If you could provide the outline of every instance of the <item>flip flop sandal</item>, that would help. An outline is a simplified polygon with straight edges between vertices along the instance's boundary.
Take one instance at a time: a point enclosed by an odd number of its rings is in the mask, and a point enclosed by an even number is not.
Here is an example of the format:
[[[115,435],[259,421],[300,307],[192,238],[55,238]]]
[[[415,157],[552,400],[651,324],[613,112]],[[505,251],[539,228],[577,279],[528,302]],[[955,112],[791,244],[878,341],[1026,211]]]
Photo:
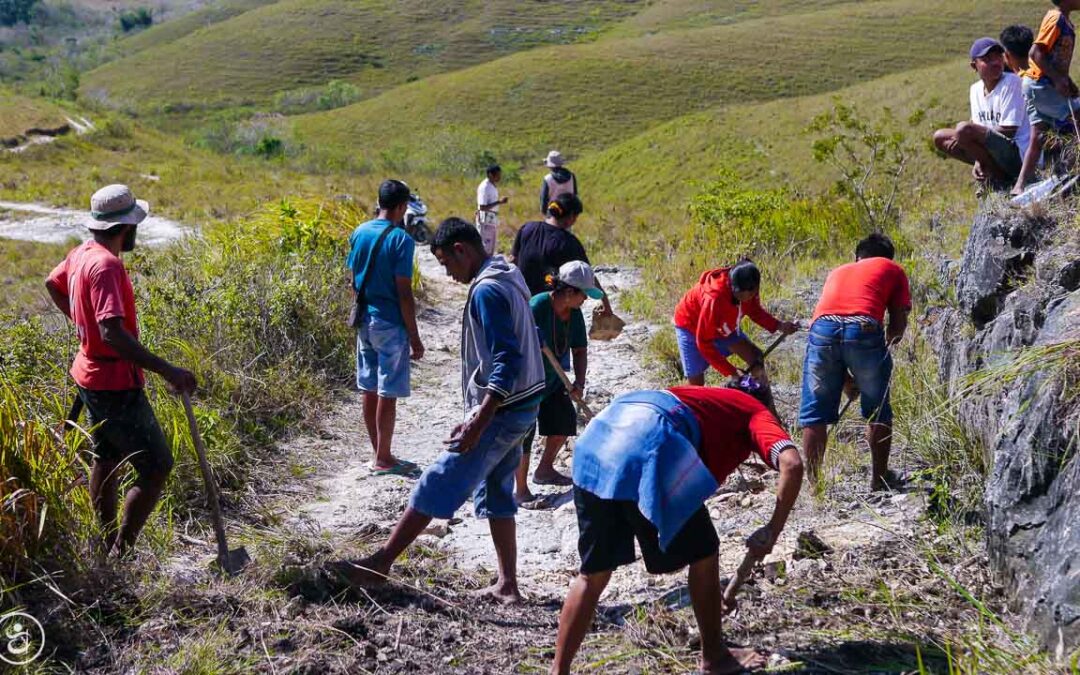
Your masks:
[[[370,475],[375,476],[381,476],[396,475],[406,477],[416,477],[421,473],[416,465],[409,465],[405,463],[400,463],[391,467],[383,469],[373,469]]]
[[[533,482],[538,485],[544,485],[562,487],[569,487],[573,485],[573,481],[571,477],[563,476],[557,479],[541,479],[533,478]]]
[[[518,504],[519,508],[536,511],[543,510],[549,510],[553,508],[559,495],[556,493],[548,493],[550,494],[539,495],[530,500]]]

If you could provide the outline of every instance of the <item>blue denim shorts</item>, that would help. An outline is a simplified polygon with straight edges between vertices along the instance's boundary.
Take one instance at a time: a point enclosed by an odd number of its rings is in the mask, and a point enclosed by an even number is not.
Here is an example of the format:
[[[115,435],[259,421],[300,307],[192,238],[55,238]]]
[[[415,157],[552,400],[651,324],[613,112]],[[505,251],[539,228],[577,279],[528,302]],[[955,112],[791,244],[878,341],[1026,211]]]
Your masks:
[[[410,347],[406,330],[401,326],[369,315],[364,317],[363,322],[357,332],[357,370],[356,383],[359,390],[366,392],[375,392],[380,396],[386,398],[402,398],[410,396]]]
[[[472,496],[477,518],[508,518],[516,515],[517,507],[514,497],[514,475],[521,458],[521,446],[524,436],[536,422],[539,406],[531,406],[524,409],[497,413],[474,447],[463,453],[445,451],[422,474],[411,497],[410,507],[432,518],[449,519]]]
[[[675,329],[684,375],[688,378],[703,374],[709,368],[709,364],[698,348],[695,335],[692,331],[676,326]],[[739,329],[724,338],[715,339],[713,343],[721,354],[726,357],[731,355],[730,345],[739,340],[748,340],[747,336]]]
[[[1027,109],[1029,120],[1032,125],[1042,125],[1053,129],[1061,122],[1070,119],[1070,100],[1058,93],[1048,77],[1043,77],[1036,81],[1026,77],[1022,81],[1022,89]],[[1080,113],[1080,99],[1072,99],[1071,103],[1074,110]]]
[[[799,420],[800,427],[837,422],[846,373],[850,372],[860,392],[861,411],[864,418],[875,423],[892,424],[892,411],[889,400],[889,392],[893,362],[886,346],[882,328],[877,322],[857,323],[820,318],[811,325],[804,362]]]

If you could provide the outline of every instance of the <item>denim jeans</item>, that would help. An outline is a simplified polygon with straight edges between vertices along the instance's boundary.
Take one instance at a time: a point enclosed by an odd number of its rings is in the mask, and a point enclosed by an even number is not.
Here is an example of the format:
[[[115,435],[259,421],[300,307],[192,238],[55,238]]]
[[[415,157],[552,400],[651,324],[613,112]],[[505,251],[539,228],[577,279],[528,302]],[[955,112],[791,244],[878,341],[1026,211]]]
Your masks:
[[[513,517],[517,510],[514,494],[514,475],[521,459],[521,444],[525,435],[536,422],[538,406],[530,406],[520,410],[498,412],[483,433],[475,446],[466,452],[444,452],[422,474],[410,500],[410,507],[432,518],[448,519],[472,496],[477,518],[502,518]]]
[[[883,424],[892,424],[892,411],[889,400],[889,392],[893,363],[885,342],[883,329],[877,322],[869,321],[864,323],[846,322],[820,318],[811,326],[804,362],[799,423],[801,427],[835,423],[839,417],[839,408],[846,373],[850,372],[861,394],[860,403],[863,417],[870,421]]]

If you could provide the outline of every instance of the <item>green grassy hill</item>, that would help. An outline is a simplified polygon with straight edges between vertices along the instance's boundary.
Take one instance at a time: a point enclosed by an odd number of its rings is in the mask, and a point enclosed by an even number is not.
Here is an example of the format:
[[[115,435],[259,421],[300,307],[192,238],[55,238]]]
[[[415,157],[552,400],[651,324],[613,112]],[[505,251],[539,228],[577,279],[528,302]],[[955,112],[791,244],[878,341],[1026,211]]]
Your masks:
[[[30,128],[54,128],[65,124],[65,112],[59,107],[42,99],[20,96],[0,86],[0,140],[20,137]]]
[[[469,150],[488,150],[505,159],[529,160],[551,145],[576,156],[605,149],[670,120],[726,106],[820,94],[916,68],[953,61],[967,50],[971,37],[995,31],[1008,22],[1038,18],[1042,2],[1001,0],[941,3],[937,0],[889,0],[834,5],[806,13],[763,17],[735,23],[650,32],[634,37],[605,37],[594,42],[533,50],[405,85],[347,108],[295,118],[296,139],[332,165],[368,166],[388,163],[395,168],[427,171],[458,169],[449,159]],[[746,135],[769,132],[743,124]],[[940,92],[916,85],[927,96]],[[963,91],[967,77],[953,85]]]
[[[570,43],[594,38],[598,31],[643,5],[639,0],[532,0],[528,2],[463,0],[431,1],[280,0],[226,17],[230,9],[209,10],[175,25],[167,24],[140,37],[131,56],[103,66],[84,77],[82,92],[134,109],[152,109],[162,106],[223,106],[268,103],[275,93],[340,79],[355,83],[366,97],[414,79],[487,61],[499,56],[540,45]],[[236,10],[259,4],[259,0],[241,0]],[[225,18],[192,31],[201,20]]]

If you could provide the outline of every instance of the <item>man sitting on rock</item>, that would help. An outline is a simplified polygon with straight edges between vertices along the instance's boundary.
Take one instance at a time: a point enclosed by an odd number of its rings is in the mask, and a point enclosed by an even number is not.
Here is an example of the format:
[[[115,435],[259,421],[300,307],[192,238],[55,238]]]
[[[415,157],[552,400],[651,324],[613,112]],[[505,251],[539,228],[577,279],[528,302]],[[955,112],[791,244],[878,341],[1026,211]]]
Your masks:
[[[679,386],[663,391],[640,391],[619,396],[591,422],[577,442],[573,463],[574,493],[579,529],[580,573],[570,589],[561,614],[552,675],[570,674],[571,664],[591,624],[598,601],[616,568],[635,561],[634,539],[638,542],[647,572],[666,575],[688,566],[689,593],[701,636],[701,670],[711,674],[735,673],[763,665],[763,658],[752,649],[730,649],[723,643],[721,627],[722,597],[718,565],[719,541],[704,502],[739,464],[754,453],[780,472],[775,509],[768,523],[748,537],[747,546],[756,557],[770,553],[800,492],[803,470],[799,452],[773,414],[755,397],[738,389]]]
[[[1017,74],[1005,72],[1004,49],[994,38],[984,37],[975,41],[969,51],[972,69],[979,75],[979,80],[970,87],[970,121],[959,123],[955,128],[941,129],[935,132],[933,138],[936,148],[950,157],[973,165],[972,173],[980,188],[1008,189],[1020,174],[1031,133],[1020,79]]]
[[[545,374],[538,336],[530,306],[528,289],[520,272],[500,256],[487,257],[479,231],[461,218],[450,218],[441,223],[432,240],[431,251],[453,279],[469,286],[463,321],[461,345],[463,395],[467,420],[455,427],[446,443],[448,449],[421,475],[407,509],[386,542],[375,554],[342,570],[353,584],[384,580],[393,563],[435,518],[450,519],[471,495],[477,517],[488,519],[498,561],[498,582],[485,593],[504,603],[520,601],[516,575],[516,539],[514,478],[521,456],[522,439],[535,423],[545,387]]]
[[[799,424],[803,431],[803,448],[812,480],[817,484],[827,441],[827,425],[838,422],[840,402],[848,372],[861,395],[861,414],[868,420],[867,439],[872,458],[871,490],[887,490],[896,479],[888,470],[892,430],[892,413],[889,394],[893,364],[890,347],[902,338],[911,306],[909,282],[904,269],[893,261],[895,250],[891,239],[875,232],[859,242],[855,250],[856,262],[843,265],[829,273],[813,316],[804,362]],[[886,310],[890,317],[886,328],[884,321]]]

